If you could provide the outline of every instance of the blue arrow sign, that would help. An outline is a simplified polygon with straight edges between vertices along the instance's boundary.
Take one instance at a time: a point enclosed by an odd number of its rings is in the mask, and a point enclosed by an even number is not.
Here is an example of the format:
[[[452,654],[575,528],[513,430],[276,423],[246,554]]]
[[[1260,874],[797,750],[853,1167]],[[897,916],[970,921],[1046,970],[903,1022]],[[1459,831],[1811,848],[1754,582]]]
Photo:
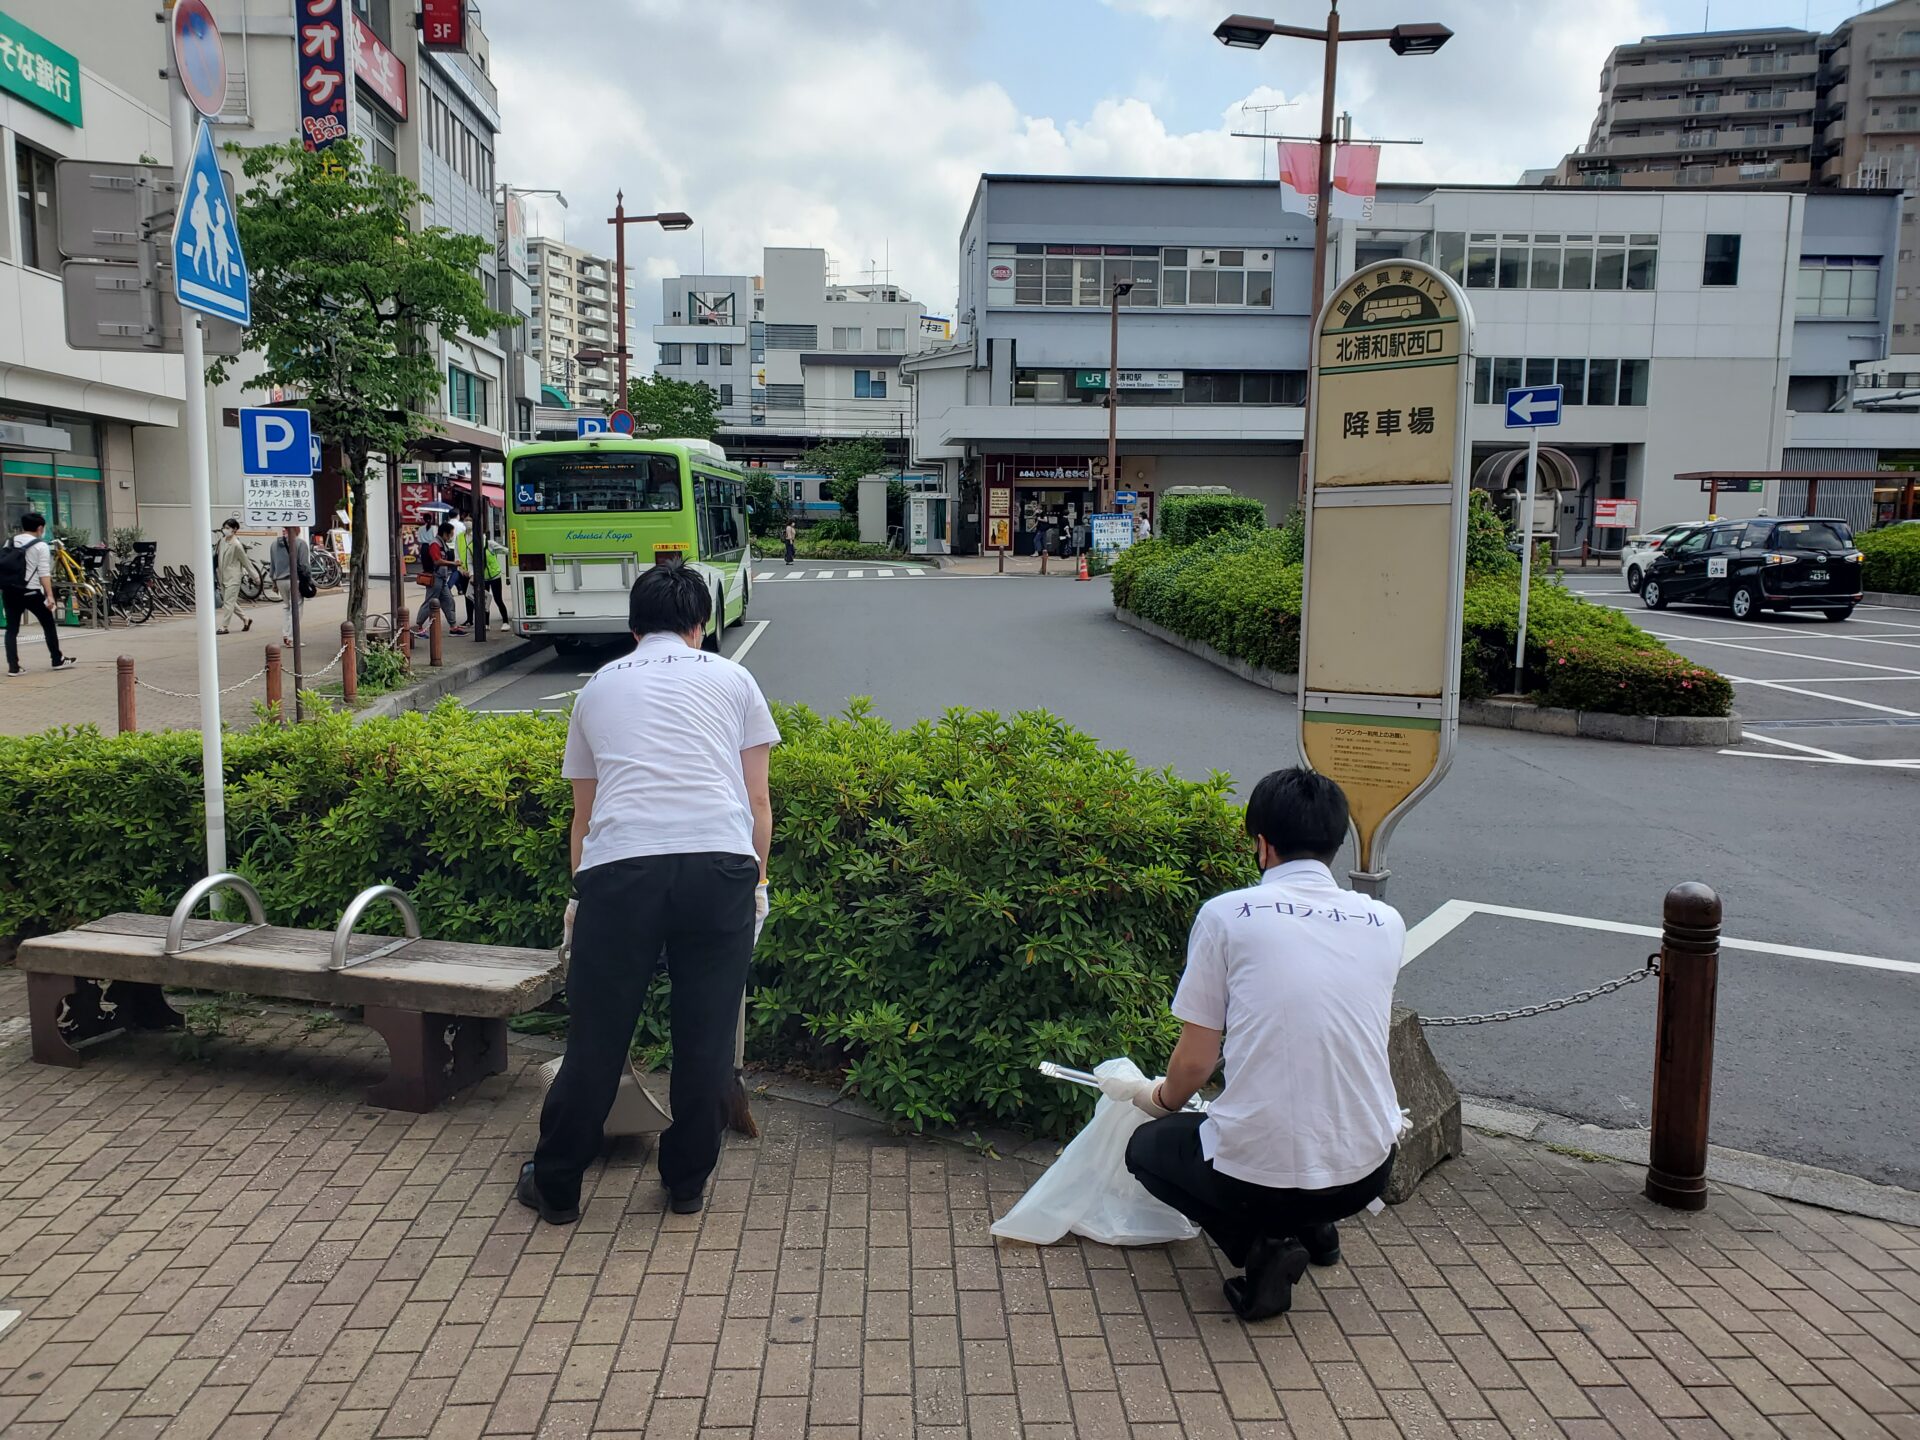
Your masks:
[[[1534,428],[1559,425],[1561,421],[1563,387],[1558,384],[1507,389],[1505,396],[1505,428]]]
[[[208,124],[203,119],[196,127],[193,151],[184,186],[178,198],[172,244],[175,294],[181,305],[246,326],[251,324],[250,282],[240,243],[232,197],[217,165]]]
[[[313,459],[318,450],[311,436],[310,412],[304,409],[286,408],[242,408],[239,413],[243,474],[267,476],[310,476],[316,467]]]

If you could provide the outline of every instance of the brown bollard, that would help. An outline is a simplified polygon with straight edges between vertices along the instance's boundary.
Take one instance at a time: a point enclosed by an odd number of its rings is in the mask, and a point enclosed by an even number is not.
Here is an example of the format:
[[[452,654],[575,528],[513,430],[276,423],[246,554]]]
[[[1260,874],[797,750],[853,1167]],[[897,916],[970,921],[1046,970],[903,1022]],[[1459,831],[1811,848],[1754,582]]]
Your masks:
[[[444,624],[442,611],[436,607],[431,615],[430,624],[430,665],[437,668],[443,666],[443,638]]]
[[[340,627],[343,700],[349,705],[357,703],[357,662],[354,629],[351,621],[343,621]]]
[[[411,625],[411,617],[407,611],[403,609],[394,611],[393,620],[393,633],[397,645],[410,663],[412,658],[414,637]]]
[[[269,644],[265,649],[265,666],[266,700],[270,713],[281,723],[286,723],[283,701],[283,679],[281,650],[278,645]]]
[[[1664,905],[1649,1161],[1644,1194],[1655,1202],[1678,1210],[1703,1211],[1707,1200],[1706,1177],[1722,903],[1716,893],[1704,884],[1688,881],[1669,890]]]
[[[135,679],[135,663],[133,657],[121,656],[116,659],[118,734],[125,734],[137,730]]]

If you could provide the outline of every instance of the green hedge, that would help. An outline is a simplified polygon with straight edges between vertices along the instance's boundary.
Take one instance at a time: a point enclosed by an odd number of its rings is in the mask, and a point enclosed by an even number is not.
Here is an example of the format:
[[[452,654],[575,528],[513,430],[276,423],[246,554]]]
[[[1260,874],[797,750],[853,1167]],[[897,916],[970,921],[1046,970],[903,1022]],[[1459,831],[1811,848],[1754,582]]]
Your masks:
[[[772,769],[776,814],[772,917],[756,955],[750,1050],[757,1059],[844,1072],[853,1091],[908,1123],[1010,1120],[1063,1136],[1086,1119],[1086,1096],[1036,1075],[1040,1059],[1085,1066],[1118,1054],[1165,1056],[1178,1027],[1166,1011],[1193,913],[1203,898],[1254,878],[1225,776],[1198,783],[1147,770],[1046,715],[960,712],[898,731],[859,705],[837,719],[784,707]],[[339,717],[230,735],[226,749],[232,866],[255,882],[274,923],[331,929],[350,896],[372,883],[395,883],[413,895],[430,936],[537,947],[556,944],[565,902],[570,790],[557,772],[565,725],[561,717],[472,714],[447,703],[433,712],[353,724]],[[0,740],[0,776],[11,814],[0,834],[0,935],[29,936],[128,908],[164,914],[202,869],[198,735],[188,731],[114,737],[73,730]],[[636,1035],[635,1052],[657,1057],[665,1042],[664,980]],[[378,907],[365,928],[388,928]]]
[[[1265,507],[1259,500],[1239,495],[1168,495],[1161,500],[1159,509],[1160,533],[1175,545],[1191,544],[1213,534],[1236,529],[1261,529],[1266,527]]]
[[[795,558],[825,560],[907,561],[908,556],[883,544],[834,539],[820,540],[801,535],[795,542]],[[763,556],[778,556],[784,553],[777,543],[766,549]]]
[[[1920,525],[1908,524],[1893,526],[1859,535],[1856,543],[1865,555],[1863,582],[1867,590],[1888,593],[1920,595]]]
[[[1183,636],[1205,642],[1229,656],[1284,673],[1297,671],[1302,574],[1296,541],[1285,529],[1221,534],[1187,547],[1156,539],[1131,548],[1117,564],[1113,582],[1114,604]],[[1556,578],[1536,571],[1529,599],[1528,668],[1536,699],[1543,704],[1629,714],[1724,715],[1731,709],[1732,686],[1722,677],[1671,652],[1617,610],[1589,603],[1569,593]],[[1490,533],[1482,538],[1489,570],[1470,574],[1464,610],[1462,695],[1470,700],[1494,693],[1508,684],[1518,617],[1518,563]]]

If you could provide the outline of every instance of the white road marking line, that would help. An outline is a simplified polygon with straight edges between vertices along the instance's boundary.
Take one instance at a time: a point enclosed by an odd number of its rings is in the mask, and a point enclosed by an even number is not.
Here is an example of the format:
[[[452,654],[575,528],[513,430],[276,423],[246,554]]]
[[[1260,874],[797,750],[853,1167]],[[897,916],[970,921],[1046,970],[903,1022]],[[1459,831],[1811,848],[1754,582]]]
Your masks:
[[[1806,754],[1844,762],[1852,762],[1859,758],[1796,742],[1743,730],[1743,741],[1763,743],[1789,749]]]
[[[863,578],[864,574],[863,570],[854,569],[847,571],[845,578],[850,579],[858,579]]]
[[[1862,676],[1767,677],[1770,683],[1779,684],[1801,683],[1806,684],[1862,684],[1895,685],[1920,681],[1920,675],[1906,676],[1868,675]],[[1733,683],[1755,683],[1740,677],[1726,676]]]
[[[1819,698],[1830,702],[1882,713],[1911,718],[1920,718],[1920,712],[1846,698],[1821,691],[1803,688],[1789,683],[1756,679],[1738,682],[1811,698]]]
[[[908,578],[924,578],[927,572],[923,568],[913,567],[903,571]]]
[[[1718,647],[1804,660],[1863,668],[1909,677],[1920,676],[1920,671],[1854,660],[1741,644],[1729,641],[1719,641],[1697,636],[1683,636],[1647,630],[1647,634],[1666,641],[1685,641]]]
[[[895,574],[894,570],[887,568],[876,569],[876,577],[881,578],[893,578]]]
[[[769,626],[770,622],[766,620],[755,621],[752,630],[745,636],[729,658],[737,663],[743,661],[748,652]]]
[[[757,581],[768,581],[774,578],[774,573],[771,571],[762,571],[754,574],[753,578]]]
[[[1852,635],[1836,630],[1816,629],[1809,625],[1796,625],[1773,632],[1780,638],[1790,635],[1811,640],[1829,640],[1837,642],[1914,644],[1902,638]],[[1751,630],[1758,622],[1684,611],[1668,611],[1667,616],[1674,620],[1727,625]],[[1902,629],[1919,638],[1920,630],[1908,623],[1867,619],[1856,614],[1849,622]],[[1600,601],[1604,606],[1630,614],[1636,610],[1645,611],[1645,606],[1631,602]]]
[[[1661,928],[1566,914],[1455,899],[1445,902],[1408,932],[1403,968],[1476,913],[1560,926],[1659,939]],[[1722,937],[1721,948],[1866,968],[1920,975],[1920,963],[1782,944]]]
[[[1779,761],[1841,765],[1872,768],[1889,768],[1911,772],[1920,772],[1920,760],[1878,760],[1794,754],[1789,755],[1766,752],[1745,751],[1736,749],[1721,749],[1717,754],[1738,758],[1758,758]],[[1748,736],[1750,740],[1759,736]]]
[[[1901,648],[1909,648],[1920,649],[1920,641],[1893,637],[1871,636],[1842,637],[1853,643],[1889,645]]]
[[[835,571],[830,570],[816,572],[811,578],[817,580],[829,580],[834,578]]]

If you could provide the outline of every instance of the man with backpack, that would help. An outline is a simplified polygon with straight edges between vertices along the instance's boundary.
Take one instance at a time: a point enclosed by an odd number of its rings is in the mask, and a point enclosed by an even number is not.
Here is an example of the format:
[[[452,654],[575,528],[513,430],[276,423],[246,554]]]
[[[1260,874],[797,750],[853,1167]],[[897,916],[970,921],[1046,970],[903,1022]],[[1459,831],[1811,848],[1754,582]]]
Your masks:
[[[424,546],[421,553],[422,582],[428,586],[428,592],[415,618],[414,628],[417,633],[426,633],[434,610],[438,606],[446,619],[448,635],[465,635],[466,629],[458,624],[453,601],[454,579],[458,572],[454,552],[454,526],[444,521],[438,527],[436,538]]]
[[[55,671],[77,665],[77,659],[63,654],[52,609],[54,594],[50,548],[44,536],[47,522],[43,515],[29,511],[21,517],[20,530],[0,552],[0,600],[5,612],[5,651],[9,677],[24,674],[18,655],[18,635],[26,616],[31,613],[39,619]]]

